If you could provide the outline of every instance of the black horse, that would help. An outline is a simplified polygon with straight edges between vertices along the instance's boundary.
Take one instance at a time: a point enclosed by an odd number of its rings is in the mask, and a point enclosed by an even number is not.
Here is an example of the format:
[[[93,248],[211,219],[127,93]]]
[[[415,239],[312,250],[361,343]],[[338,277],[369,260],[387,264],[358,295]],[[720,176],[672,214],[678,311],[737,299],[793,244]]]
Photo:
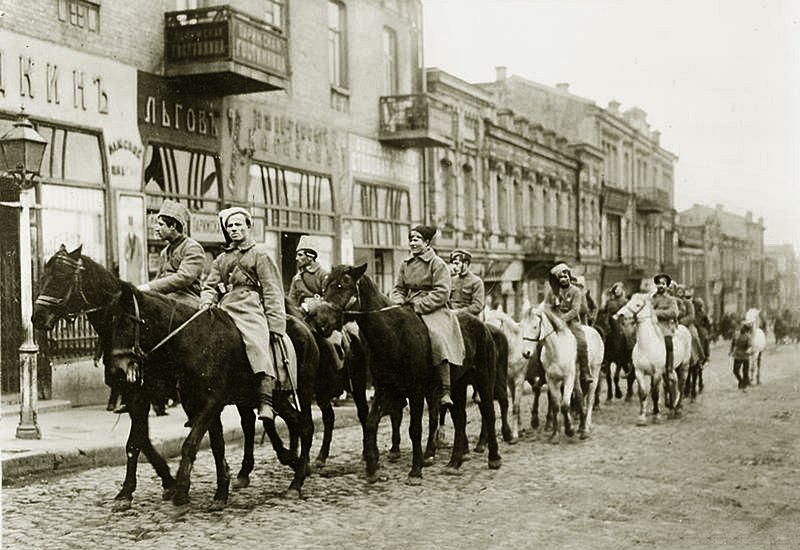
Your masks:
[[[632,363],[632,354],[633,344],[622,326],[623,320],[609,315],[605,329],[604,350],[604,355],[601,367],[601,375],[606,377],[607,401],[611,401],[613,396],[621,399],[623,395],[619,384],[621,372],[625,374],[627,385],[625,399],[630,400],[633,395],[633,385],[635,381],[635,374]],[[598,384],[595,399],[595,404],[599,404],[600,384]],[[613,386],[611,368],[612,363],[616,366],[613,375]]]
[[[196,309],[159,294],[139,291],[128,283],[122,282],[120,295],[111,308],[113,316],[111,332],[112,353],[115,365],[145,384],[150,380],[156,381],[176,373],[181,393],[181,400],[193,421],[190,432],[182,446],[180,463],[176,477],[173,504],[181,505],[187,504],[191,470],[202,437],[208,431],[216,466],[217,486],[212,509],[221,509],[227,502],[230,480],[226,461],[220,413],[227,404],[234,403],[242,410],[252,411],[258,403],[254,378],[239,331],[228,314],[217,307],[201,312],[195,322],[186,325],[177,332],[173,331],[198,313]],[[291,449],[285,448],[272,420],[264,421],[264,426],[280,461],[295,471],[286,496],[298,498],[304,481],[311,471],[309,457],[314,428],[311,409],[319,352],[313,336],[307,326],[299,320],[287,315],[287,329],[297,354],[297,387],[294,393],[287,384],[275,392],[273,400],[276,414],[285,420],[290,433]],[[300,453],[298,457],[296,443],[300,439]]]
[[[434,436],[436,429],[438,406],[435,396],[438,379],[432,366],[430,343],[427,328],[411,307],[393,305],[365,273],[366,265],[356,267],[339,265],[333,268],[328,277],[323,297],[325,301],[312,312],[313,322],[324,334],[341,326],[344,314],[354,317],[373,354],[371,365],[376,394],[365,427],[364,444],[368,481],[376,482],[378,469],[377,426],[382,415],[408,399],[411,417],[409,432],[412,443],[412,467],[407,479],[410,484],[420,483],[423,461],[421,440],[423,399],[427,399],[429,408],[428,452],[435,449]],[[451,412],[455,428],[455,438],[451,458],[447,465],[448,469],[457,470],[463,461],[463,453],[466,448],[466,388],[469,377],[464,375],[472,369],[472,380],[481,398],[481,411],[486,425],[489,450],[489,467],[495,469],[502,465],[496,442],[494,410],[492,399],[495,371],[494,344],[483,323],[473,316],[466,316],[464,321],[459,317],[467,351],[465,366],[452,369],[451,382],[454,405]],[[357,303],[353,311],[344,311],[354,299]]]
[[[69,253],[63,245],[46,264],[39,286],[40,290],[33,308],[33,323],[38,330],[50,330],[58,319],[85,313],[99,337],[99,349],[96,357],[102,357],[107,381],[124,381],[125,373],[113,365],[110,340],[111,318],[109,307],[120,292],[122,282],[106,269],[86,256],[81,255],[81,246]],[[149,437],[148,417],[150,396],[165,389],[148,378],[142,385],[128,385],[127,390],[127,399],[131,424],[126,447],[127,464],[125,480],[115,499],[114,509],[118,511],[130,508],[133,493],[137,484],[137,468],[140,451],[144,453],[161,479],[164,499],[170,499],[174,495],[175,481],[164,458],[154,449]],[[238,406],[244,438],[244,458],[233,487],[239,488],[248,486],[254,462],[255,416],[252,409]],[[323,412],[323,419],[334,416],[325,414],[325,403],[330,407],[330,401],[323,398],[318,401]],[[288,329],[305,332],[294,326],[296,321],[290,321]],[[317,385],[323,384],[324,377],[317,375]],[[194,414],[183,405],[188,415]]]

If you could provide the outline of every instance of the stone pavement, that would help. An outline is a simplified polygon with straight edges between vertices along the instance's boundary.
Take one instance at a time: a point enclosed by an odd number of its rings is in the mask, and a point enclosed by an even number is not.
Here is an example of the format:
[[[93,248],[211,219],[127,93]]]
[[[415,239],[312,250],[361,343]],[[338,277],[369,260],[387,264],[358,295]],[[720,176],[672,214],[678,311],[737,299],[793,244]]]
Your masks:
[[[0,454],[2,458],[2,475],[3,485],[22,480],[26,477],[105,466],[123,465],[126,461],[125,448],[130,426],[130,417],[126,414],[119,415],[106,411],[104,405],[64,408],[64,402],[51,408],[49,403],[43,400],[38,417],[42,437],[38,440],[15,439],[19,416],[6,409],[13,408],[18,411],[19,405],[5,405],[0,423]],[[187,417],[181,407],[168,409],[169,415],[158,417],[151,411],[149,426],[151,440],[155,448],[167,459],[179,455],[182,442],[189,432],[184,426]],[[242,440],[242,434],[236,409],[232,404],[223,410],[222,421],[226,443]],[[357,423],[356,407],[350,399],[334,408],[337,428]],[[315,404],[312,409],[316,433],[322,433],[322,416]],[[256,434],[257,442],[261,437],[262,429],[259,422]],[[200,448],[208,447],[209,441],[206,435]],[[277,423],[280,428],[283,422],[279,419]],[[143,454],[140,460],[146,461]]]

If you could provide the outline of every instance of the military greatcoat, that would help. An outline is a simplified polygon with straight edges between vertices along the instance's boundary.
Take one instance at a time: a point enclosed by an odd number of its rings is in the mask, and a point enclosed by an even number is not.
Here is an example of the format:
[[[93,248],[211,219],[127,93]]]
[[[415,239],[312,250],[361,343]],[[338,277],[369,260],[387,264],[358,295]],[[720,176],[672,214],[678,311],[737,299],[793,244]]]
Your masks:
[[[148,283],[151,291],[165,294],[177,300],[197,308],[201,291],[200,278],[205,260],[203,247],[196,241],[186,236],[181,236],[176,241],[169,244],[160,251],[160,265],[155,279]]]

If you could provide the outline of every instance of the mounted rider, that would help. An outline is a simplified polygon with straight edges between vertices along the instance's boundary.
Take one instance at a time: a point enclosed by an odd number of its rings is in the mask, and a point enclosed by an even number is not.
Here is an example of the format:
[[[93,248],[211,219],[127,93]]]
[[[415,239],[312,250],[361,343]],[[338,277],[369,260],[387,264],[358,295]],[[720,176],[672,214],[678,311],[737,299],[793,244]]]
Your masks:
[[[688,292],[691,288],[684,285],[679,285],[677,293],[677,297],[679,304],[680,313],[678,322],[686,327],[690,332],[692,339],[692,357],[701,364],[706,363],[706,356],[696,325],[697,320],[695,307],[692,298],[688,296]]]
[[[663,336],[666,350],[666,357],[665,366],[667,374],[671,374],[673,370],[673,343],[672,339],[679,315],[679,309],[677,301],[667,290],[673,283],[671,277],[664,273],[656,275],[653,279],[656,287],[655,293],[651,299],[653,311]]]
[[[584,300],[583,292],[579,287],[571,283],[571,268],[565,263],[559,263],[550,270],[550,286],[547,290],[544,300],[545,308],[565,322],[575,337],[577,346],[577,361],[580,373],[580,381],[582,385],[589,385],[593,380],[589,371],[587,341],[580,320],[580,310]],[[536,356],[539,356],[538,350]]]
[[[186,235],[189,226],[190,214],[185,206],[169,199],[165,199],[157,215],[156,234],[168,243],[159,253],[159,266],[154,279],[137,287],[140,291],[150,291],[163,294],[194,307],[198,307],[201,288],[200,280],[205,260],[204,249],[198,242]]]
[[[472,255],[464,249],[457,249],[452,251],[450,255],[451,273],[451,290],[449,304],[454,311],[463,311],[480,317],[483,311],[485,296],[484,282],[470,270]]]
[[[281,278],[277,267],[266,245],[256,243],[251,235],[252,217],[248,211],[240,207],[233,207],[220,211],[219,218],[222,231],[228,246],[214,261],[209,275],[204,284],[201,295],[201,307],[208,308],[215,304],[229,314],[241,334],[247,356],[255,377],[258,399],[258,417],[262,420],[274,419],[273,400],[273,391],[276,385],[278,361],[286,363],[296,362],[293,345],[286,332],[285,303]]]
[[[437,231],[435,227],[417,225],[410,230],[408,235],[410,256],[401,263],[390,298],[394,304],[410,305],[421,318],[429,332],[433,364],[440,377],[442,389],[440,400],[441,406],[453,406],[450,392],[450,365],[463,365],[466,353],[463,338],[458,320],[452,310],[447,307],[451,292],[451,277],[446,263],[436,253],[430,245]]]
[[[586,285],[586,281],[585,276],[579,275],[575,277],[572,277],[570,282],[581,290],[583,301],[580,312],[581,323],[588,326],[594,326],[597,318],[597,307]]]
[[[317,262],[319,245],[310,235],[302,235],[298,242],[295,259],[297,270],[291,281],[287,299],[288,303],[299,308],[306,315],[314,300],[318,300],[324,291],[326,279],[329,273]],[[342,331],[334,330],[330,336],[324,340],[331,346],[331,355],[336,364],[337,370],[342,368],[344,364],[345,349],[349,346]],[[351,322],[346,325],[350,330],[355,322]]]

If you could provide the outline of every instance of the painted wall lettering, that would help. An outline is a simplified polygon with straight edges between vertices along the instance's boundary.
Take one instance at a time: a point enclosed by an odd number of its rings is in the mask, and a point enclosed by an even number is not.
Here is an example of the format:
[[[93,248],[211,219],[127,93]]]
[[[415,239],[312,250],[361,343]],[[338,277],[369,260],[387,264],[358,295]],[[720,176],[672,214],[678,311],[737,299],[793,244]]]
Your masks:
[[[60,98],[58,85],[59,71],[58,66],[54,64],[48,63],[46,65],[46,94],[47,102],[50,103],[60,104]]]
[[[20,96],[33,98],[32,80],[33,64],[33,60],[29,57],[19,56]]]

